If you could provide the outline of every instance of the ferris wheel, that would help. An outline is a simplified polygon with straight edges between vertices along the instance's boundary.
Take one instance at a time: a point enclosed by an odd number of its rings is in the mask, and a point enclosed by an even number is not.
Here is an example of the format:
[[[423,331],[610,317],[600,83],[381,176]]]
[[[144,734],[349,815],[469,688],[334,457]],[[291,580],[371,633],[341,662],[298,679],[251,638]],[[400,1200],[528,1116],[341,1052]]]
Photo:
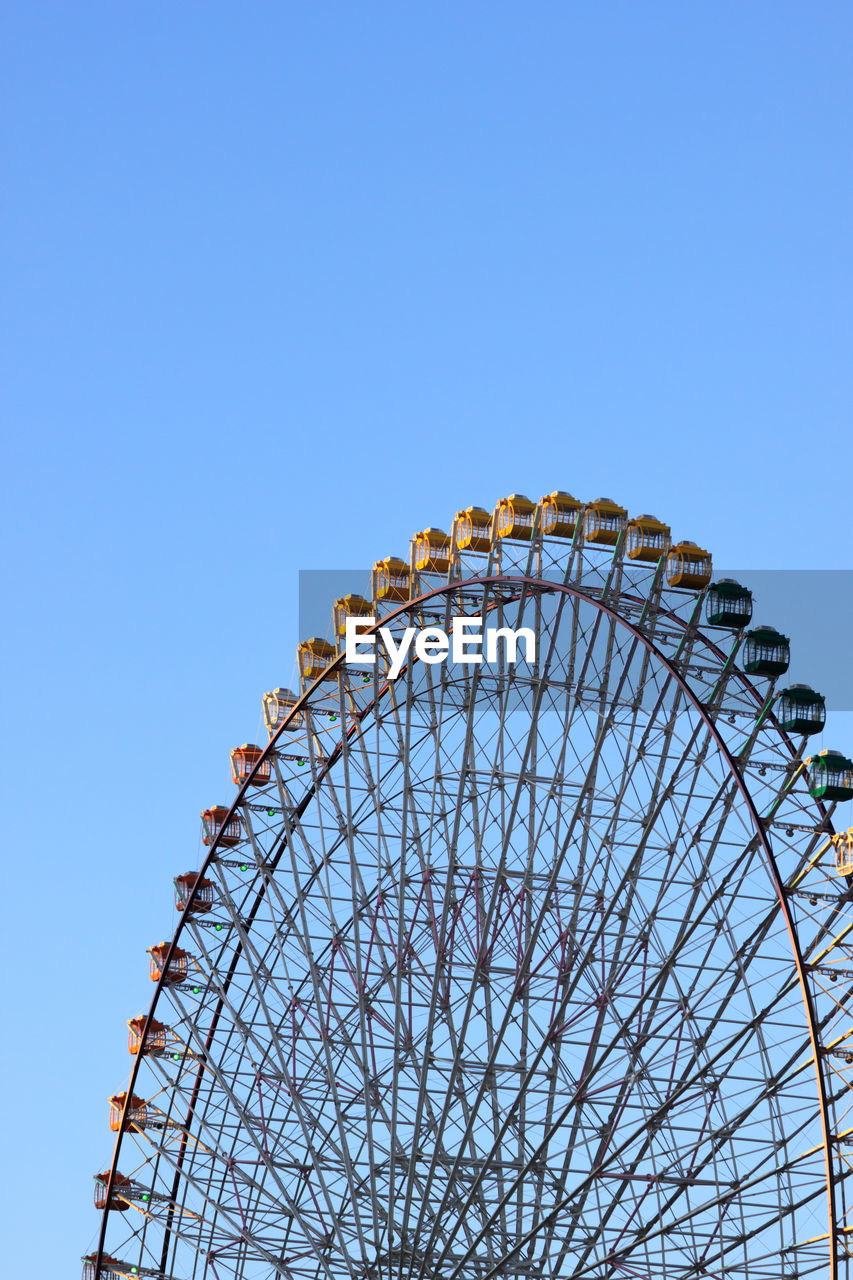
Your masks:
[[[753,625],[750,589],[712,576],[711,555],[650,516],[633,517],[608,498],[584,504],[559,491],[534,502],[519,496],[457,513],[449,535],[430,527],[414,536],[408,561],[391,557],[374,565],[370,600],[351,595],[335,601],[331,636],[299,644],[299,687],[263,695],[269,742],[232,751],[235,799],[203,811],[204,865],[174,879],[180,918],[174,937],[151,947],[152,1006],[129,1022],[130,1083],[111,1099],[112,1165],[94,1179],[101,1234],[83,1275],[208,1280],[442,1280],[735,1277],[768,1279],[846,1276],[853,1232],[847,1177],[853,1152],[853,831],[835,831],[833,810],[853,795],[853,763],[838,751],[809,752],[809,739],[825,726],[824,697],[802,684],[781,688],[790,657],[788,639],[770,625]],[[488,651],[454,662],[441,645],[457,620],[496,637]],[[373,645],[373,665],[348,660],[343,638],[352,619]],[[427,640],[397,663],[408,627]]]

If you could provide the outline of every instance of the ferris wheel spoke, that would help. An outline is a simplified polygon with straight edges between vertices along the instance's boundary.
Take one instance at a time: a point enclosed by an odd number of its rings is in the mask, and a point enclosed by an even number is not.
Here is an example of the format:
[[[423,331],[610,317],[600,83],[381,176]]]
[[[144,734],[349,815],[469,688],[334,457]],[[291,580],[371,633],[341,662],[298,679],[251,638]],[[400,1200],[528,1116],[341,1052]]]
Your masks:
[[[367,1229],[362,1219],[362,1209],[357,1192],[357,1178],[349,1149],[347,1125],[327,1034],[321,1037],[327,1088],[332,1103],[340,1153],[347,1185],[353,1220],[363,1256],[367,1256],[368,1229],[373,1240],[378,1238],[380,1227],[374,1206],[371,1213],[372,1221]],[[314,1009],[321,1009],[324,1003],[321,985],[321,976],[309,945],[305,945],[305,963],[310,976],[310,986]],[[307,944],[310,935],[304,898],[299,892],[299,871],[295,858],[291,858],[291,871],[297,891],[301,933]],[[356,1065],[361,1068],[366,1111],[370,1107],[369,1077],[364,1060],[356,1058]],[[351,1039],[346,1037],[347,1051],[354,1057]],[[335,1010],[337,1027],[343,1026],[340,1016]],[[335,1230],[340,1231],[339,1222],[335,1220]],[[341,1240],[342,1250],[345,1243]]]
[[[263,984],[250,958],[252,949],[241,945],[241,958],[245,960],[249,971],[248,977],[256,994],[269,1039],[260,1039],[253,1024],[242,1017],[232,1000],[230,988],[235,984],[235,968],[237,956],[233,959],[228,988],[219,978],[216,963],[207,949],[200,930],[195,930],[197,948],[205,959],[207,980],[216,993],[219,1004],[248,1043],[252,1043],[256,1049],[259,1061],[263,1062],[268,1057],[270,1050],[281,1053],[278,1036],[275,1030],[275,1024],[259,990]],[[190,1018],[183,1006],[178,1003],[176,993],[170,992],[185,1018]],[[264,977],[270,970],[264,965]],[[281,1070],[286,1069],[280,1058]],[[235,927],[235,932],[242,932]]]
[[[240,1120],[242,1130],[248,1134],[255,1149],[255,1157],[265,1168],[276,1184],[278,1195],[288,1202],[289,1194],[278,1173],[276,1160],[270,1150],[270,1139],[266,1122],[264,1118],[261,1082],[264,1077],[262,1068],[255,1068],[250,1074],[251,1088],[257,1088],[260,1105],[260,1113],[256,1115],[248,1112],[241,1102],[215,1057],[208,1048],[205,1054],[204,1067],[214,1078],[234,1113]],[[303,1129],[303,1139],[307,1141],[308,1131],[304,1110],[301,1114],[298,1099],[294,1098],[293,1103]],[[333,1208],[327,1189],[323,1187],[327,1202],[327,1209],[331,1215]],[[270,1043],[279,1043],[278,1031],[270,1033]],[[322,1186],[322,1176],[318,1169],[318,1176]]]
[[[728,1135],[725,1131],[723,1137],[716,1150],[711,1150],[709,1154],[701,1164],[694,1161],[691,1167],[691,1173],[695,1173],[697,1177],[716,1154],[716,1151],[720,1149],[727,1139]],[[729,1122],[728,1128],[732,1130],[738,1128],[747,1117],[746,1112],[734,1122]],[[681,1089],[693,1087],[694,1080],[682,1081]],[[754,1106],[758,1106],[763,1100],[764,1095],[755,1100]],[[677,1194],[684,1194],[687,1184],[686,1182]],[[673,1200],[667,1207],[667,1211],[671,1210],[674,1204],[676,1196]],[[807,1152],[806,1155],[812,1155],[812,1152]],[[773,1174],[777,1174],[776,1169]]]
[[[508,1024],[506,1017],[505,1016],[504,1023],[502,1030],[502,1034],[505,1031]],[[493,1049],[489,1055],[489,1064],[491,1065],[493,1054]],[[529,746],[529,744],[525,748],[524,758],[526,758]],[[469,999],[468,1011],[470,1014],[470,997]],[[539,694],[536,696],[541,696],[541,685],[540,687]],[[621,689],[621,680],[618,685]],[[599,733],[599,739],[601,736],[600,731]],[[441,1259],[439,1259],[439,1264],[440,1266]],[[523,1133],[522,1135],[522,1141],[523,1139]]]
[[[736,1124],[731,1123],[725,1127],[721,1139],[709,1134],[708,1154],[700,1164],[694,1159],[688,1168],[691,1176],[682,1180],[678,1189],[660,1211],[656,1217],[648,1220],[649,1225],[653,1225],[655,1221],[669,1222],[676,1202],[679,1196],[686,1195],[690,1186],[701,1180],[700,1175],[723,1148],[728,1138],[726,1128],[735,1128]],[[608,1207],[608,1211],[601,1219],[601,1227],[606,1226],[607,1219],[615,1209],[617,1203],[615,1198]],[[772,1174],[763,1176],[774,1176],[777,1180],[784,1175],[785,1166],[774,1167]],[[623,1181],[617,1191],[617,1195],[621,1195],[628,1184]],[[699,1144],[693,1150],[686,1153],[688,1157],[698,1154]],[[746,1185],[742,1179],[737,1185],[741,1189]],[[738,1124],[743,1117],[738,1117]],[[756,1180],[752,1178],[750,1185]],[[765,1216],[765,1226],[767,1221]]]
[[[725,1207],[735,1195],[749,1191],[777,1173],[775,1169],[742,1181],[703,1201],[675,1219],[667,1219],[666,1223],[653,1230],[647,1227],[642,1232],[641,1243],[646,1246],[655,1239],[661,1241],[661,1249],[665,1248],[664,1237],[670,1237],[691,1220],[707,1214],[710,1209]],[[589,1267],[581,1269],[573,1268],[572,1277],[591,1275],[601,1264],[601,1259],[592,1259],[588,1250]],[[569,1209],[575,1201],[574,1191],[559,1199],[552,1212],[556,1214]],[[517,1247],[518,1252],[523,1246],[536,1244],[537,1232],[534,1227],[522,1238]],[[824,1189],[819,1187],[810,1191],[801,1203],[809,1203],[824,1194]],[[564,1247],[563,1253],[552,1265],[552,1275],[558,1274],[567,1251]],[[618,1262],[620,1254],[618,1249],[609,1254],[606,1260],[611,1267]],[[489,1275],[499,1275],[499,1267],[509,1261],[510,1255],[506,1255]],[[766,1228],[765,1221],[750,1234],[757,1234]],[[739,1237],[729,1248],[742,1244],[744,1237]],[[805,1152],[798,1159],[811,1156],[813,1152]],[[797,1161],[791,1161],[787,1167],[794,1167]],[[622,1255],[627,1261],[628,1255],[627,1248]],[[693,1185],[699,1185],[698,1179],[693,1179]],[[664,1215],[658,1215],[659,1222]]]
[[[375,1200],[375,1197],[374,1198]]]
[[[402,1240],[409,1235],[409,1216],[413,1207],[412,1191],[414,1170],[417,1157],[419,1135],[423,1130],[427,1096],[428,1066],[425,1061],[419,1074],[418,1094],[414,1119],[414,1134],[412,1150],[404,1179],[405,1197],[399,1229]],[[460,748],[460,791],[464,784],[464,770],[474,748],[475,710],[475,694],[481,682],[481,670],[478,666],[468,683],[467,710],[464,735]],[[437,970],[429,996],[425,1044],[431,1044],[436,1020],[442,981]],[[440,924],[431,908],[436,952],[437,956],[448,931],[449,895],[445,890]],[[453,831],[447,830],[445,839],[448,852],[448,884],[452,881],[455,842],[457,838],[461,796],[455,805]],[[426,1192],[428,1193],[434,1174],[436,1157],[442,1148],[442,1133],[443,1123],[440,1110],[438,1122],[430,1126],[435,1152],[427,1176]],[[428,1194],[424,1194],[422,1199],[421,1222],[428,1200]],[[440,1211],[433,1215],[434,1222],[441,1222],[442,1216]],[[458,1043],[454,1051],[454,1068],[458,1058]],[[402,1255],[399,1272],[402,1277]]]
[[[241,1201],[237,1181],[243,1186],[247,1197],[253,1192],[259,1197],[265,1194],[262,1186],[248,1174],[242,1162],[237,1162],[220,1148],[216,1140],[204,1150],[212,1166],[217,1160],[222,1171],[222,1184],[224,1189],[229,1175],[235,1189],[233,1197],[223,1195],[221,1191],[213,1197],[209,1190],[178,1156],[168,1142],[156,1141],[151,1130],[145,1129],[144,1136],[148,1145],[160,1160],[179,1174],[185,1187],[194,1190],[200,1201],[214,1207],[216,1222],[223,1221],[229,1228],[232,1241],[247,1240],[266,1261],[277,1267],[278,1261],[249,1230],[249,1221],[246,1215],[248,1201]],[[187,1240],[197,1249],[198,1244],[171,1216],[169,1230]],[[299,1210],[282,1189],[282,1196],[295,1220],[302,1219]],[[235,1207],[232,1211],[227,1206],[232,1198]],[[274,1207],[277,1201],[271,1198],[269,1206]],[[306,1238],[311,1239],[309,1231]]]
[[[452,1080],[456,1078],[461,1078],[459,1051],[457,1047],[454,1064]],[[469,996],[466,1004],[465,1019],[470,1018],[473,994],[476,987],[476,981],[469,992]],[[495,898],[493,893],[492,901],[489,906],[484,925],[485,930],[488,930],[491,915],[492,915]],[[470,714],[469,716],[469,725],[466,743],[466,747],[469,747],[473,740],[472,728]],[[446,918],[442,922],[442,936],[446,936],[447,930],[447,922]],[[457,1040],[457,1045],[462,1041],[464,1043],[464,1028]],[[516,789],[516,795],[513,802],[513,809],[516,805],[518,795],[520,787]],[[451,843],[451,852],[455,844]],[[525,749],[525,758],[527,753],[527,749]],[[498,884],[497,878],[494,884]]]
[[[301,1130],[303,1143],[307,1152],[316,1149],[315,1135],[323,1130],[318,1124],[316,1115],[307,1114],[299,1101],[298,1094],[291,1091],[290,1098]],[[273,1020],[262,994],[266,982],[259,978],[256,970],[252,970],[252,978],[264,1016],[267,1028],[269,1046],[274,1048],[281,1054],[279,1029]],[[337,1218],[335,1204],[325,1180],[322,1169],[318,1161],[314,1159],[314,1172],[325,1200],[329,1220],[333,1225],[333,1231],[340,1234],[340,1225]],[[336,1155],[342,1169],[349,1173],[345,1144],[336,1146]],[[285,1083],[288,1079],[287,1066],[280,1056],[281,1078]],[[244,936],[242,954],[247,960],[251,950]],[[252,1134],[257,1147],[257,1137],[243,1112],[243,1122]],[[335,1099],[335,1109],[340,1130],[340,1109]],[[341,1236],[340,1243],[344,1254],[349,1253]],[[233,1105],[239,1112],[239,1107],[232,1093],[230,1097]],[[266,1055],[261,1045],[261,1061]],[[332,1140],[329,1134],[325,1140],[328,1144]],[[232,1019],[237,1017],[235,1011],[231,1010]]]
[[[849,1106],[845,988],[828,987],[848,956],[846,891],[821,851],[833,806],[814,805],[800,764],[805,743],[787,739],[773,713],[774,682],[751,681],[740,668],[744,630],[706,636],[700,625],[705,591],[673,589],[666,556],[629,562],[624,531],[588,537],[589,518],[622,510],[604,500],[574,515],[568,540],[542,538],[537,507],[530,535],[482,537],[482,514],[471,508],[472,552],[452,555],[444,585],[433,590],[440,559],[390,565],[372,612],[396,635],[465,614],[511,635],[532,629],[536,655],[513,666],[508,645],[478,666],[408,660],[394,681],[382,653],[366,681],[324,642],[306,642],[298,714],[271,732],[266,766],[246,780],[224,843],[204,862],[205,896],[180,917],[193,982],[162,984],[161,1001],[175,1012],[154,1053],[133,1069],[151,1074],[150,1127],[124,1139],[145,1158],[134,1176],[131,1242],[148,1280],[242,1280],[268,1274],[295,1280],[454,1280],[506,1276],[678,1280],[711,1269],[774,1280],[784,1258],[820,1276],[828,1245],[811,1240],[832,1163],[840,1204],[845,1205],[844,1115]],[[806,964],[809,1006],[792,967],[786,922],[792,920]],[[770,836],[779,877],[788,886],[781,902],[764,861]],[[346,609],[370,611],[354,596],[335,612],[336,638]],[[821,1127],[821,1106],[832,1111],[832,1153]],[[293,707],[293,695],[277,689],[269,705]],[[444,534],[417,535],[431,556]]]

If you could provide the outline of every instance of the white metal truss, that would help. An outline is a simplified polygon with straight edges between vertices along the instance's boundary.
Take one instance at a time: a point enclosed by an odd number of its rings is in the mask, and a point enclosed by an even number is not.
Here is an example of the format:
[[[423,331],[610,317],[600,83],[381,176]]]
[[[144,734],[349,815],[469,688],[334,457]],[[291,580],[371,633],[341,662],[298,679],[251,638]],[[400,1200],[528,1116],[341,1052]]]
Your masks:
[[[381,608],[386,627],[445,625],[459,612],[536,634],[536,662],[465,667],[410,661],[395,682],[338,661],[332,679],[318,679],[268,749],[273,765],[267,786],[243,786],[235,803],[245,837],[237,849],[214,847],[203,871],[216,888],[211,912],[184,911],[176,940],[192,957],[186,982],[157,988],[156,1016],[169,1026],[168,1053],[141,1055],[130,1084],[148,1103],[144,1125],[119,1135],[113,1167],[132,1179],[121,1206],[104,1209],[104,1247],[112,1274],[233,1280],[415,1280],[741,1277],[745,1280],[846,1276],[850,1222],[853,924],[851,879],[834,873],[832,811],[809,796],[802,748],[777,727],[771,683],[746,677],[738,663],[742,634],[703,628],[701,594],[668,590],[660,565],[638,570],[616,549],[590,547],[575,539],[497,544],[487,556],[456,554],[450,575],[414,581],[411,601]]]

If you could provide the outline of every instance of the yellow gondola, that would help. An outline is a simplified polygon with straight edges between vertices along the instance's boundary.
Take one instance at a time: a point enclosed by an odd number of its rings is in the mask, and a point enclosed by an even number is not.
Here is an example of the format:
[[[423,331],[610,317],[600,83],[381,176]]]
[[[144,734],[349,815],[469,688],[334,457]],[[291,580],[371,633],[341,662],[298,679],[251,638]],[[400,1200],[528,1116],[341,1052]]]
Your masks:
[[[389,603],[409,600],[409,588],[410,572],[409,565],[400,559],[392,556],[375,563],[372,572],[372,595],[375,602],[381,601]]]
[[[456,549],[460,551],[485,553],[489,551],[491,546],[491,530],[492,518],[486,510],[480,507],[470,506],[455,515],[453,525],[453,533]]]
[[[562,491],[554,491],[539,499],[540,521],[540,530],[544,536],[550,537],[569,538],[574,535],[583,505],[569,493]]]
[[[372,604],[361,596],[356,594],[349,594],[335,600],[333,609],[334,633],[340,640],[346,636],[346,622],[349,617],[369,617],[374,615],[374,608]]]
[[[682,541],[669,550],[667,559],[666,572],[667,582],[670,587],[690,589],[702,589],[710,583],[712,572],[712,560],[711,553],[702,549],[692,542]]]
[[[508,497],[500,500],[495,509],[495,526],[498,537],[519,541],[530,541],[532,537],[536,504],[524,495],[512,494]]]
[[[318,678],[332,679],[336,677],[337,672],[330,669],[336,656],[336,648],[324,639],[314,637],[299,643],[297,650],[297,663],[301,679],[306,686]]]
[[[853,827],[843,832],[836,833],[831,837],[835,852],[837,874],[848,875],[853,874]]]
[[[628,511],[608,498],[600,498],[587,505],[585,516],[584,535],[586,542],[596,545],[615,546],[626,529]]]
[[[662,557],[669,552],[671,541],[671,531],[669,526],[650,515],[645,514],[632,518],[627,526],[626,553],[629,559],[652,563],[658,563]]]
[[[419,572],[426,572],[446,574],[451,566],[451,539],[443,530],[433,527],[428,527],[413,537],[413,556],[415,569]]]

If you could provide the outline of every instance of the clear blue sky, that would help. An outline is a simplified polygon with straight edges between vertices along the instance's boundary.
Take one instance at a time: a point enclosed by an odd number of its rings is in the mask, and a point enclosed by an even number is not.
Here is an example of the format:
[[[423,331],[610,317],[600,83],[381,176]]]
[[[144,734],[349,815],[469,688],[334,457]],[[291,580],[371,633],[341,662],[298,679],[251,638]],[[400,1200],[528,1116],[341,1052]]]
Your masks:
[[[96,1231],[89,1176],[109,1161],[106,1096],[127,1080],[124,1021],[149,1000],[145,948],[172,930],[171,876],[197,865],[199,808],[230,796],[228,748],[256,735],[261,691],[292,678],[299,569],[358,566],[406,547],[415,529],[448,522],[458,506],[559,487],[657,514],[731,566],[851,568],[851,6],[847,3],[485,3],[6,3],[2,7],[3,346],[5,586],[3,776],[6,877],[2,1195],[10,1275],[38,1269],[73,1276]]]

